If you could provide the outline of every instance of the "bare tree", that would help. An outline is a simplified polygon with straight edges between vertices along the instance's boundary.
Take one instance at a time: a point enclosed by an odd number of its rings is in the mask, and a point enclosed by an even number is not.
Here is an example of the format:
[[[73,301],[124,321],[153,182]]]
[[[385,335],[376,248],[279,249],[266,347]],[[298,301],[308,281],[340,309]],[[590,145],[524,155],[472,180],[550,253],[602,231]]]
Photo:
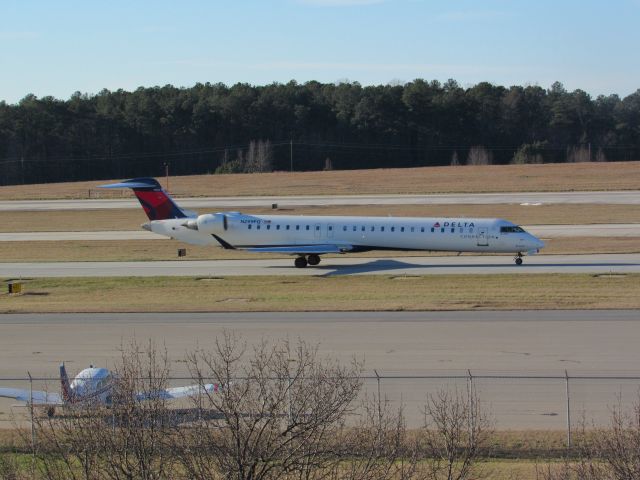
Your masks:
[[[602,148],[598,148],[595,158],[595,162],[606,162],[607,160],[606,156]]]
[[[258,141],[252,140],[249,145],[245,158],[244,166],[244,171],[248,173],[254,173],[269,172],[273,170],[273,157],[271,143],[269,140],[265,141],[259,140]]]
[[[491,165],[493,161],[493,156],[491,152],[482,146],[474,146],[470,148],[467,158],[467,165]]]
[[[368,479],[373,480],[406,480],[414,477],[417,472],[417,448],[415,441],[411,442],[407,437],[403,408],[392,410],[387,399],[382,400],[374,396],[363,401],[360,410],[362,412],[357,423],[343,430],[342,435],[336,437],[337,449],[340,458],[348,460],[334,466],[331,478],[342,480]]]
[[[619,480],[628,480],[640,478],[640,394],[631,410],[625,411],[619,398],[618,405],[612,409],[610,428],[599,430],[594,437],[595,454],[605,462],[611,474],[611,478]]]
[[[450,166],[460,166],[460,163],[457,151],[454,151],[451,158]]]
[[[166,388],[169,371],[169,362],[165,352],[160,352],[150,343],[146,349],[141,349],[135,342],[122,351],[121,363],[113,370],[112,402],[105,405],[95,396],[73,405],[60,417],[36,417],[35,422],[40,445],[38,456],[42,476],[48,479],[156,479],[173,477],[173,452],[168,443],[172,432],[169,412],[165,397],[156,393]]]
[[[574,147],[567,148],[567,163],[590,162],[591,160],[591,155],[590,148],[583,146],[578,146]]]
[[[475,463],[480,455],[483,448],[487,446],[492,424],[488,415],[483,409],[479,397],[471,385],[464,393],[459,390],[441,390],[434,394],[428,396],[427,401],[424,407],[425,425],[421,430],[419,439],[421,451],[425,455],[431,479],[463,480],[471,478]],[[472,478],[479,478],[477,471]]]
[[[229,332],[216,341],[212,352],[200,351],[190,355],[188,362],[193,376],[201,382],[212,381],[223,387],[203,397],[203,408],[219,412],[219,422],[202,421],[189,430],[181,430],[182,444],[191,446],[181,454],[182,463],[190,478],[199,479],[218,478],[251,479],[255,480],[281,477],[312,478],[335,459],[328,440],[336,435],[361,388],[361,365],[354,360],[350,366],[342,366],[333,360],[319,357],[316,349],[301,341],[293,345],[287,340],[270,343],[264,341],[249,350],[243,341]]]

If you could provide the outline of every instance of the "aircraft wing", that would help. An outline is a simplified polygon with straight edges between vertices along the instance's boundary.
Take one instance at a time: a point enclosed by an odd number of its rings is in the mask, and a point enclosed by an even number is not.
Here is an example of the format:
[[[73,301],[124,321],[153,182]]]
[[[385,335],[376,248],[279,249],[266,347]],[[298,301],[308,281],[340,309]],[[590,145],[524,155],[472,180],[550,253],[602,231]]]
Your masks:
[[[29,389],[0,388],[0,397],[11,398],[23,402],[28,403],[32,401],[34,405],[63,405],[64,403],[59,393],[55,393],[35,390],[31,392]]]
[[[262,247],[257,247],[247,248],[246,251],[261,253],[278,253],[301,254],[316,254],[339,253],[347,252],[353,249],[353,245],[337,244],[313,244],[309,245],[296,245],[284,246]]]
[[[137,400],[141,401],[155,399],[177,399],[187,397],[193,397],[199,395],[203,395],[207,393],[217,392],[221,388],[219,384],[206,384],[204,385],[192,385],[181,387],[170,388],[154,392],[141,392],[136,395]]]

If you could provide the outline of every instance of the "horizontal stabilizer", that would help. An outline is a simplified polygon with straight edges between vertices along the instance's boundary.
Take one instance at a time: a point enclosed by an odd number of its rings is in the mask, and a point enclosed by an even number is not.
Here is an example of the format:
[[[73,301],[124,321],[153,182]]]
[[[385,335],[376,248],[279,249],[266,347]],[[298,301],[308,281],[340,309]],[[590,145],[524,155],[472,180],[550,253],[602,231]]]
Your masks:
[[[206,384],[202,385],[192,385],[181,387],[170,388],[154,392],[137,393],[136,397],[138,401],[157,399],[177,399],[181,398],[192,397],[218,392],[221,388],[219,384]]]
[[[138,189],[146,189],[161,188],[159,183],[153,179],[133,179],[127,181],[118,183],[102,185],[98,186],[98,188],[112,189],[121,189],[125,188]]]
[[[322,244],[318,244],[316,245],[301,245],[279,246],[257,247],[247,249],[247,251],[259,253],[277,253],[300,254],[317,254],[340,253],[348,252],[354,248],[350,245]]]

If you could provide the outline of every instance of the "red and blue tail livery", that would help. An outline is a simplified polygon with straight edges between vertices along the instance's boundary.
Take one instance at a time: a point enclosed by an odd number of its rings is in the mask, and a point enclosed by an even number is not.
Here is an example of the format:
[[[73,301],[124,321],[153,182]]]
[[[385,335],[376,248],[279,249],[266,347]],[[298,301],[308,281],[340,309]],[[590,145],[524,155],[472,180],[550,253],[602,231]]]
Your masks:
[[[188,215],[174,203],[170,196],[164,190],[156,179],[152,178],[135,178],[118,183],[100,186],[103,188],[131,188],[138,199],[149,219],[150,220],[161,220],[186,218]]]

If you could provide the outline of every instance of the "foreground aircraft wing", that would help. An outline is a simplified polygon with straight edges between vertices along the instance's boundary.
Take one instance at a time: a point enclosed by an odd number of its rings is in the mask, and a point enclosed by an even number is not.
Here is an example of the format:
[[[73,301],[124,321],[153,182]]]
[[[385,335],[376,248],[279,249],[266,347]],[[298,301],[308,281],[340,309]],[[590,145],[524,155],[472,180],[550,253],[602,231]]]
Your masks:
[[[0,397],[10,398],[27,403],[31,402],[35,405],[63,405],[63,401],[60,394],[35,390],[31,392],[29,389],[0,388]]]
[[[351,251],[353,249],[353,245],[321,244],[313,244],[311,245],[302,245],[280,246],[247,248],[246,250],[250,252],[265,253],[278,253],[301,254],[317,254],[340,253]]]
[[[136,397],[138,401],[157,399],[177,399],[187,397],[192,397],[209,393],[218,392],[221,388],[219,384],[207,384],[203,385],[192,385],[181,387],[170,388],[163,390],[152,392],[142,392],[137,394]]]

